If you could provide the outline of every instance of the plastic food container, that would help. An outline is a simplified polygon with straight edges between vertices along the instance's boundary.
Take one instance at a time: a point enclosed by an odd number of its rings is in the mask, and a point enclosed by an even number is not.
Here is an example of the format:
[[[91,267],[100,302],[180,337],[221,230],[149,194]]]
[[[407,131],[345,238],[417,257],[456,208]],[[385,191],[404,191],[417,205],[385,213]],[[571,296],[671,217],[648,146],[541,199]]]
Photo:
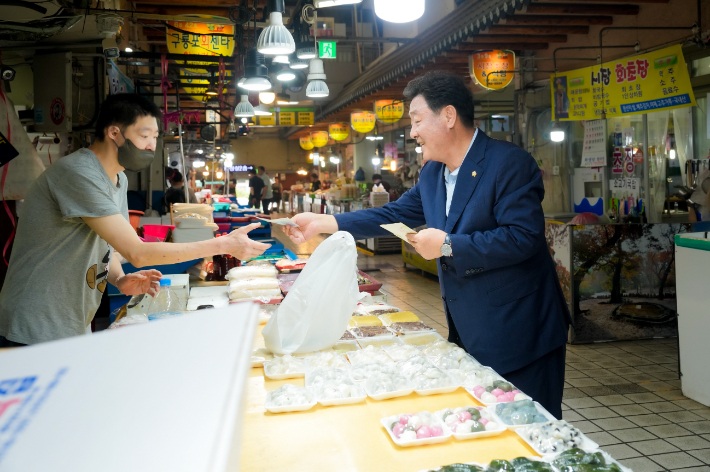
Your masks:
[[[607,465],[614,464],[618,466],[622,472],[632,472],[631,469],[623,465],[613,458],[606,452],[600,449],[596,450],[585,450],[579,449],[578,452],[586,454],[594,454],[601,453],[604,460]],[[550,464],[558,470],[560,470],[559,463],[555,465],[555,461],[561,458],[564,453],[562,453],[552,456],[546,456],[541,459],[540,460]],[[573,451],[569,450],[567,452],[568,454]]]
[[[586,450],[595,450],[599,448],[599,445],[590,439],[578,429],[569,423],[563,420],[539,424],[527,425],[514,431],[539,455],[544,456],[555,455],[575,447]],[[542,433],[543,440],[547,441],[546,437],[553,438],[559,438],[563,444],[553,445],[545,447],[541,444],[541,440],[535,437]],[[569,443],[573,440],[574,444]]]
[[[367,327],[378,326],[383,326],[383,324],[379,318],[375,316],[352,316],[349,323],[349,328]]]
[[[364,363],[352,366],[350,370],[350,376],[353,381],[357,382],[361,382],[365,381],[371,377],[376,375],[385,374],[391,375],[395,373],[395,365],[393,362],[385,364],[378,362],[372,362],[368,363]]]
[[[434,366],[426,371],[419,371],[408,378],[414,387],[416,393],[423,396],[447,393],[453,392],[458,389],[460,385],[453,380],[445,371]],[[420,389],[421,382],[426,380],[427,373],[435,370],[439,377],[440,381],[439,386],[431,388],[421,387]]]
[[[427,332],[401,336],[400,338],[404,343],[413,345],[422,348],[427,345],[437,341],[444,341],[445,339],[439,334],[435,332]]]
[[[278,389],[267,392],[265,406],[266,410],[272,413],[280,413],[304,411],[308,410],[317,404],[314,394],[310,389],[303,387],[298,387],[290,384],[286,384]],[[284,395],[288,398],[300,398],[304,400],[303,402],[282,405],[278,403],[278,398]]]
[[[274,380],[280,380],[294,378],[301,378],[305,377],[305,361],[288,355],[280,357],[276,357],[268,361],[264,362],[264,373],[267,378]],[[292,364],[293,368],[288,370],[287,372],[279,372],[276,366],[285,362]]]
[[[275,356],[268,349],[264,348],[259,348],[252,351],[251,360],[252,367],[263,367],[264,363],[274,358]]]
[[[395,313],[403,311],[396,307],[390,305],[384,304],[376,304],[374,305],[360,305],[358,308],[373,316],[377,316],[389,313]]]
[[[445,426],[441,420],[431,413],[427,412],[421,412],[417,414],[396,415],[380,419],[380,421],[394,443],[399,446],[404,447],[424,446],[425,445],[442,443],[448,441],[452,435],[450,431]],[[401,422],[402,417],[420,417],[428,414],[431,418],[431,426],[441,428],[441,435],[410,440],[404,440],[393,432],[393,425]],[[429,427],[424,425],[420,428]]]
[[[356,340],[350,341],[344,340],[336,342],[332,347],[333,351],[343,354],[345,354],[352,351],[356,351],[360,349],[360,346]]]
[[[411,394],[414,390],[408,379],[395,373],[391,375],[381,374],[373,375],[364,382],[364,387],[368,396],[374,400],[378,401],[405,396]],[[404,388],[394,389],[383,389],[378,387],[385,381],[392,379],[399,384],[405,384]]]
[[[349,330],[358,340],[362,339],[383,338],[393,338],[396,336],[384,326],[361,326],[363,327],[351,328]]]
[[[484,407],[468,406],[452,409],[444,409],[436,412],[435,414],[452,434],[458,440],[465,440],[496,436],[502,434],[507,428],[501,423],[492,410],[492,407]],[[485,419],[487,424],[483,425],[487,430],[477,432],[459,433],[452,429],[452,425],[446,422],[445,417],[447,413],[456,415],[457,419],[456,424],[463,424],[457,417],[464,411],[468,413],[468,409],[474,409],[479,411],[480,419]],[[495,428],[489,428],[488,426],[491,422],[495,423]]]
[[[344,380],[341,382],[331,382],[322,384],[318,386],[312,387],[317,401],[323,406],[336,406],[360,403],[365,401],[367,396],[362,386],[349,380]],[[347,385],[349,395],[343,398],[333,398],[332,392],[338,391]]]
[[[496,416],[500,423],[506,426],[507,429],[514,430],[527,426],[530,424],[541,423],[534,421],[531,423],[517,425],[515,424],[509,424],[504,417],[497,413],[503,408],[514,406],[520,402],[511,402],[509,403],[500,403],[494,406],[489,407]],[[557,421],[558,420],[541,405],[538,402],[534,401],[532,403],[537,412],[545,418],[545,422]]]
[[[399,345],[404,344],[395,336],[391,335],[389,336],[385,336],[369,338],[359,338],[357,341],[362,348],[366,348],[368,346],[372,346],[378,348],[383,348],[389,346]]]
[[[385,364],[393,362],[389,356],[381,348],[370,345],[360,350],[348,352],[347,357],[350,362],[353,366],[368,363],[377,362]]]
[[[382,349],[396,362],[404,361],[414,356],[421,356],[423,355],[419,349],[412,345],[404,343],[400,341],[398,343],[394,343],[387,345],[382,346]]]

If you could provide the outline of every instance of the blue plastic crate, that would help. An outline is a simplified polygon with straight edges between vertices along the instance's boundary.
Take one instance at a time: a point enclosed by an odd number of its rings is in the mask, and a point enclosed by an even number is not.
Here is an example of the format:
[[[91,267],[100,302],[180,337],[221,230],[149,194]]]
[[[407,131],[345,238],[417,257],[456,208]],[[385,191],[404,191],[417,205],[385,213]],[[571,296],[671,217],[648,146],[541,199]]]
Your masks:
[[[213,214],[213,218],[224,218],[229,217],[229,215],[227,211],[214,211]]]

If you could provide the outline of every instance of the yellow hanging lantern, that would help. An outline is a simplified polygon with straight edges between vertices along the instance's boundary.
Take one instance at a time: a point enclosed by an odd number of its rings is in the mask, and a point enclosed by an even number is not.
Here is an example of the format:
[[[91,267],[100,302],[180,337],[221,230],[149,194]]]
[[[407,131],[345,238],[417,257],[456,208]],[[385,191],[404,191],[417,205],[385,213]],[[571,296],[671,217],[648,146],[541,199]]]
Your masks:
[[[364,134],[369,132],[373,130],[375,126],[376,122],[376,117],[375,113],[367,111],[360,111],[351,113],[351,125],[354,130],[360,133]]]
[[[305,136],[300,138],[300,145],[304,150],[309,151],[313,149],[315,147],[312,141],[310,136]]]
[[[382,122],[390,124],[398,122],[403,117],[404,111],[404,102],[401,100],[379,100],[374,103],[374,111],[378,119]]]
[[[349,128],[348,123],[341,122],[339,123],[333,123],[329,125],[329,131],[330,137],[334,140],[338,142],[343,141],[349,137]]]
[[[310,133],[310,137],[312,142],[314,146],[319,148],[327,145],[329,140],[329,136],[327,131],[315,131]]]

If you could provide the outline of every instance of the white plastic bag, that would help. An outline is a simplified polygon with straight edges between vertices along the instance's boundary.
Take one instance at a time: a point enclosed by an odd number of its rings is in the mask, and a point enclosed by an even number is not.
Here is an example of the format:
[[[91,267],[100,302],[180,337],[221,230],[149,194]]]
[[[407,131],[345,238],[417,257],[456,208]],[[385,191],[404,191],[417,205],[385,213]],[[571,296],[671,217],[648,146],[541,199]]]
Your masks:
[[[357,255],[355,241],[349,233],[337,232],[319,245],[279,308],[262,332],[266,347],[275,354],[287,354],[312,352],[332,347],[341,337],[347,328],[353,310],[360,296],[357,283],[356,270]]]
[[[15,110],[12,101],[5,94],[6,102],[0,98],[0,131],[4,134],[19,153],[19,155],[7,164],[7,175],[3,190],[4,198],[8,200],[20,200],[24,198],[31,185],[46,168],[43,164],[23,127]],[[0,166],[0,176],[4,170],[5,166]],[[8,118],[10,127],[10,133],[8,133]]]

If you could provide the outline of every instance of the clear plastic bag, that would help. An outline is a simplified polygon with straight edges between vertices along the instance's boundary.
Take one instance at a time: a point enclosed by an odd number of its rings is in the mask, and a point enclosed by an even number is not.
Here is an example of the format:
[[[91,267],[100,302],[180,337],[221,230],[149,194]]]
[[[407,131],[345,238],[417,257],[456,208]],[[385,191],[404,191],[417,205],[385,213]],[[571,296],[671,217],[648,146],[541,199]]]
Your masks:
[[[274,266],[269,264],[270,265],[250,265],[232,268],[228,273],[226,277],[227,280],[239,280],[263,277],[269,277],[275,279],[278,274],[278,270]]]
[[[355,241],[349,233],[337,232],[318,246],[276,313],[267,324],[262,332],[266,347],[276,354],[286,354],[318,351],[332,346],[342,337],[348,326],[353,309],[360,297],[356,278],[357,256]]]

